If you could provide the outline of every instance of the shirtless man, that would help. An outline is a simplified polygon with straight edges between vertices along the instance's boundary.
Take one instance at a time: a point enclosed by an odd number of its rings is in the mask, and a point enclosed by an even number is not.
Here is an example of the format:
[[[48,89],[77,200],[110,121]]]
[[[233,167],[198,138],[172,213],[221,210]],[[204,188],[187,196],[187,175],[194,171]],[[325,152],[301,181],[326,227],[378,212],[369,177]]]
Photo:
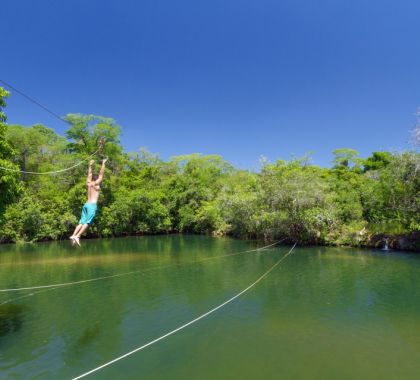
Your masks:
[[[97,203],[99,196],[100,190],[100,186],[104,176],[105,170],[105,165],[108,159],[103,159],[101,168],[98,176],[92,175],[92,165],[94,164],[94,160],[91,160],[89,163],[88,173],[86,182],[87,192],[87,202],[83,205],[81,217],[79,223],[76,227],[74,232],[70,239],[73,245],[77,245],[80,246],[80,239],[81,235],[85,232],[95,217],[97,209]]]

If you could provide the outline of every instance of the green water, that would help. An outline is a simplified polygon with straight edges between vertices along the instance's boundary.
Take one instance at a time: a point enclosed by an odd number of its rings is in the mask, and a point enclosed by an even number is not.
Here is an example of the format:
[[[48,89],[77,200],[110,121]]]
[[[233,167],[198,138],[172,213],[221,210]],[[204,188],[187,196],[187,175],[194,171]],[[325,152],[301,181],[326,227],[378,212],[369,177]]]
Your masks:
[[[420,379],[420,256],[416,254],[352,249],[316,248],[298,248],[264,279],[248,292],[223,308],[181,331],[86,378],[97,379]],[[0,379],[71,379],[142,345],[184,324],[225,301],[252,283],[288,251],[289,247],[271,248],[265,251],[220,257],[227,254],[254,248],[257,243],[197,236],[161,236],[84,241],[81,249],[75,249],[67,242],[17,246],[0,246],[0,289],[71,282],[141,270],[134,274],[56,288],[0,293],[0,362]]]

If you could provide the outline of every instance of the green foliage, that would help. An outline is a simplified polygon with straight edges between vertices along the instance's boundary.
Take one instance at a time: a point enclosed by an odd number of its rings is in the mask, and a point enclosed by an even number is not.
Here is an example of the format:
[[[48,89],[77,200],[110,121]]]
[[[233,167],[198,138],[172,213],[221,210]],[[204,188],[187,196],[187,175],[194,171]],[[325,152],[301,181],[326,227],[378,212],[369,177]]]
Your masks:
[[[6,137],[13,149],[12,161],[17,164],[22,171],[34,171],[36,172],[49,171],[57,169],[57,162],[62,163],[69,162],[69,158],[65,151],[66,149],[66,140],[56,134],[53,130],[42,125],[36,125],[28,128],[18,125],[10,125],[7,130]],[[33,179],[30,175],[21,174],[24,181]]]
[[[363,209],[360,197],[364,181],[364,177],[358,172],[342,167],[335,167],[330,173],[328,180],[332,200],[335,206],[335,211],[337,216],[343,224],[356,220],[361,220],[363,213]]]
[[[381,170],[370,180],[367,195],[365,196],[364,205],[366,219],[372,222],[396,222],[407,230],[420,230],[420,222],[419,218],[420,212],[420,154],[413,152],[403,152],[405,153],[392,155],[388,164]]]
[[[323,169],[308,165],[305,158],[300,160],[293,160],[289,162],[279,161],[273,165],[266,165],[260,173],[259,208],[264,208],[263,219],[259,224],[264,225],[266,230],[263,234],[270,236],[275,231],[294,240],[303,242],[316,241],[325,234],[329,227],[333,222],[330,199],[327,193],[327,184],[324,178],[326,174]]]
[[[6,99],[10,94],[0,86],[0,167],[13,170],[19,169],[10,160],[14,152],[13,151],[12,147],[6,138],[7,133],[6,116],[3,110],[6,105]],[[18,175],[12,171],[8,171],[3,169],[4,170],[0,170],[0,226],[2,222],[4,211],[8,204],[12,203],[20,193],[21,189],[18,179]]]
[[[364,172],[375,170],[379,170],[382,169],[392,162],[392,155],[388,152],[373,152],[372,155],[365,160],[363,160]]]
[[[335,167],[338,168],[342,167],[359,169],[360,165],[363,161],[359,158],[359,154],[356,150],[347,148],[341,148],[333,151],[333,155],[335,156],[334,161]]]
[[[179,231],[183,231],[202,232],[208,229],[204,226],[200,225],[199,219],[203,220],[204,210],[199,211],[203,203],[211,202],[221,188],[224,179],[233,168],[219,156],[214,155],[204,156],[197,154],[174,157],[169,164],[172,168],[172,174],[165,183],[164,186],[168,188],[168,197],[171,216],[173,220],[175,229]]]
[[[163,203],[165,195],[161,192],[151,192],[140,190],[130,192],[122,191],[117,195],[115,201],[108,206],[104,207],[100,224],[101,233],[106,236],[114,235],[113,236],[134,234],[166,232],[170,232],[171,223],[168,210]]]
[[[9,92],[2,87],[0,87],[0,123],[4,124],[5,123],[7,119],[6,115],[3,110],[6,106],[6,99],[10,94]]]
[[[258,173],[233,168],[219,156],[194,154],[174,157],[167,162],[143,149],[135,153],[124,153],[120,140],[121,128],[111,119],[93,115],[70,114],[66,117],[70,124],[65,139],[46,126],[38,125],[30,127],[0,125],[0,161],[7,165],[33,171],[55,170],[70,166],[89,155],[98,148],[97,139],[105,135],[107,141],[104,152],[110,159],[102,189],[96,221],[88,233],[92,236],[113,236],[178,232],[203,233],[253,238],[276,239],[284,238],[309,244],[362,244],[371,225],[375,227],[375,232],[385,232],[385,225],[392,225],[393,230],[415,231],[420,228],[420,205],[419,154],[415,152],[398,153],[376,152],[363,161],[353,149],[340,149],[335,151],[334,167],[330,169],[311,165],[308,157],[272,163],[264,162]],[[66,238],[79,218],[81,208],[86,199],[86,165],[82,165],[69,172],[45,176],[18,176],[1,173],[0,181],[3,212],[0,242],[34,241]]]
[[[76,223],[76,217],[71,214],[67,205],[65,199],[38,200],[29,194],[25,194],[16,204],[9,205],[5,213],[5,221],[2,227],[2,234],[0,237],[0,241],[5,242],[26,242],[46,240],[56,240],[64,237],[72,226]]]

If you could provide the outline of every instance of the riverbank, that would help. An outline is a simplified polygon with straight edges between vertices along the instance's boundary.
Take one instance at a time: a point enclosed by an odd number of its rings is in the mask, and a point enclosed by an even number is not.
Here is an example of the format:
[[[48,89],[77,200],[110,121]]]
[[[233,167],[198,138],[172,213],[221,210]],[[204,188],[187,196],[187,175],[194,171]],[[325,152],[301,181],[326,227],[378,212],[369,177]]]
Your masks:
[[[381,249],[387,248],[394,250],[405,251],[420,252],[420,231],[399,234],[371,233],[367,231],[362,231],[348,236],[341,242],[333,243],[329,242],[315,241],[297,242],[301,246],[313,246],[338,247],[343,246],[357,248],[355,247]],[[112,236],[116,238],[136,236],[183,235],[183,233],[175,232],[169,232],[165,234],[160,233],[154,234],[141,233],[139,234],[123,234]],[[225,236],[242,240],[260,240],[265,242],[270,242],[275,241],[272,239],[263,239],[258,237],[254,238],[248,238],[226,235],[217,235],[213,234],[214,237],[221,237]],[[109,238],[109,236],[104,237],[99,234],[90,234],[83,239],[94,239]],[[36,243],[34,242],[26,242],[22,241],[14,242],[0,242],[1,245],[10,244],[17,244]],[[66,237],[61,239],[43,239],[36,242],[59,241],[67,241]],[[293,244],[296,240],[289,237],[283,237],[285,243],[289,243]],[[274,240],[282,240],[280,237]],[[186,235],[191,235],[191,233],[187,233]],[[192,235],[200,235],[192,233]],[[208,234],[200,234],[203,235],[210,235]]]
[[[356,248],[357,247],[379,249],[386,249],[402,251],[420,252],[420,231],[416,231],[398,234],[380,233],[371,233],[367,231],[362,231],[364,232],[355,233],[343,239],[343,243],[340,242],[336,243],[314,242],[302,245],[312,245],[338,247],[343,246]],[[292,243],[292,240],[288,241]]]
[[[420,232],[418,231],[409,233],[403,234],[375,234],[369,237],[369,238],[364,246],[372,248],[385,248],[385,243],[389,249],[408,251],[420,252]]]

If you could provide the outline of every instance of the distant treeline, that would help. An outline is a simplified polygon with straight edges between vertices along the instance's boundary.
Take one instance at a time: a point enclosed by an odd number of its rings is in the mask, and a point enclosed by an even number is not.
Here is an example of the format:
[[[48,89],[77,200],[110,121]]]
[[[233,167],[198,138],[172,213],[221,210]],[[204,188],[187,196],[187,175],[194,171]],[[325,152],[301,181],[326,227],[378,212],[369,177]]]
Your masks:
[[[93,236],[113,236],[180,232],[235,236],[249,238],[263,238],[269,240],[284,238],[302,243],[364,245],[373,234],[409,233],[420,229],[420,155],[415,150],[396,153],[376,152],[366,159],[360,158],[354,149],[339,149],[334,152],[334,163],[332,168],[322,168],[311,164],[309,157],[287,161],[279,160],[273,163],[262,162],[259,173],[237,169],[219,156],[194,154],[174,157],[167,162],[144,150],[134,153],[125,153],[119,139],[121,129],[112,119],[91,115],[68,114],[69,128],[63,137],[43,125],[28,127],[5,124],[6,119],[3,111],[0,115],[0,166],[38,172],[57,170],[71,166],[96,150],[98,137],[104,136],[107,141],[104,154],[110,157],[99,205],[99,214],[89,234]],[[67,238],[77,221],[85,199],[85,184],[87,165],[82,165],[71,171],[54,175],[27,175],[0,170],[0,242],[42,241]],[[6,92],[0,88],[0,112],[5,105]]]

